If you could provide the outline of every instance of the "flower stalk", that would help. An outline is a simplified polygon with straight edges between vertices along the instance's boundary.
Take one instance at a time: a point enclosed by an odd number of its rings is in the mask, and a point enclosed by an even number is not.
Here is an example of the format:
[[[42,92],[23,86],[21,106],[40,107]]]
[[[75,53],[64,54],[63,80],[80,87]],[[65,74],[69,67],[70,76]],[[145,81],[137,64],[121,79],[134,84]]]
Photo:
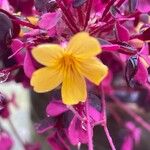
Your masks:
[[[107,110],[106,105],[105,95],[102,85],[100,86],[101,92],[102,105],[103,119],[104,120],[103,124],[101,124],[103,127],[108,140],[112,150],[116,150],[116,149],[111,136],[108,129],[107,124],[107,119],[106,108]]]

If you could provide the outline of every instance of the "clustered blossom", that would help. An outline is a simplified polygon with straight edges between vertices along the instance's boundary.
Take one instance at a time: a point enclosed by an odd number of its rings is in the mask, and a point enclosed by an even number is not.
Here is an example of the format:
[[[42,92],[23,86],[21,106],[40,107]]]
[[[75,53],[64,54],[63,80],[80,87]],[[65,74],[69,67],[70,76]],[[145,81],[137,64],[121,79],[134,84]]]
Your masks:
[[[93,150],[97,146],[93,144],[94,134],[93,130],[95,126],[99,126],[103,128],[109,144],[112,150],[120,149],[121,150],[133,150],[140,145],[141,136],[143,131],[142,127],[150,133],[150,124],[136,113],[137,109],[143,112],[150,112],[150,80],[149,76],[150,68],[150,58],[149,54],[150,50],[150,0],[44,0],[0,0],[0,76],[0,83],[8,82],[12,80],[37,93],[43,93],[50,92],[49,102],[45,110],[45,119],[42,118],[40,122],[36,122],[34,126],[39,135],[46,133],[47,137],[45,137],[51,148],[55,150],[63,150],[80,149],[83,144],[87,144],[89,150]],[[10,99],[2,93],[0,93],[0,115],[1,119],[7,119],[14,130],[15,128],[10,120],[10,114],[9,105],[12,104],[16,107],[15,96]],[[0,123],[0,149],[4,150],[8,150],[12,149],[14,142],[5,129]],[[118,129],[118,136],[123,131],[124,133],[119,142],[111,137],[112,133],[108,130],[109,119],[111,115],[117,125],[121,126],[121,130]],[[39,143],[24,142],[19,133],[15,132],[25,150],[38,150],[42,149]],[[124,117],[122,114],[129,115],[132,120]],[[135,109],[130,108],[130,104],[134,104]],[[46,103],[43,97],[42,101]],[[100,133],[97,134],[101,137]]]

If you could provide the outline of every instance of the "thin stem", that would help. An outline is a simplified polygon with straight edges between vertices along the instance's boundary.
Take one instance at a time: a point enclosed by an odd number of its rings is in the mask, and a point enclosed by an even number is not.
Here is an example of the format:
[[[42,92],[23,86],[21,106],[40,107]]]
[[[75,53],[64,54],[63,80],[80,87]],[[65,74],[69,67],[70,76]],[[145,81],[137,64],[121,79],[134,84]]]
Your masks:
[[[79,30],[76,25],[74,21],[74,19],[70,10],[69,9],[67,10],[60,0],[56,0],[58,5],[61,9],[63,13],[67,19],[68,21],[71,25],[76,31],[77,32],[79,32]]]
[[[20,48],[11,55],[7,58],[10,59],[12,58],[21,51],[24,47],[24,46]]]
[[[86,102],[86,110],[87,120],[87,124],[88,138],[88,148],[89,150],[93,150],[93,142],[92,138],[93,138],[92,132],[92,128],[90,122],[89,108],[88,99]]]
[[[85,122],[86,120],[86,118],[82,118],[81,116],[72,106],[68,105],[67,108],[72,111],[77,118],[82,122]]]
[[[124,3],[124,1],[126,0],[122,0],[118,1],[116,5],[114,6],[119,7]],[[106,21],[110,19],[111,17],[110,11],[105,17],[103,20],[104,21]]]
[[[16,18],[17,19],[11,19],[11,20],[20,25],[24,26],[35,29],[39,29],[39,27],[32,24],[28,22],[20,20]]]
[[[90,17],[91,11],[93,0],[88,0],[87,4],[88,2],[87,7],[87,12],[86,10],[87,13],[85,21],[84,30],[85,30],[88,24]]]
[[[82,7],[78,7],[80,8],[77,8],[78,18],[82,28],[84,24],[84,20],[83,17],[84,19],[83,14],[84,16],[82,9]]]
[[[16,137],[24,149],[25,149],[24,143],[21,138],[16,129],[14,126],[14,125],[9,117],[8,122],[9,124]]]
[[[114,96],[110,96],[114,102],[115,102],[118,107],[119,107],[132,117],[135,121],[145,128],[146,130],[150,132],[150,124],[143,120],[143,118],[142,118],[133,111],[127,107],[127,106]]]
[[[104,119],[104,123],[100,125],[104,126],[103,127],[108,140],[111,148],[112,150],[116,150],[115,146],[109,132],[107,125],[107,120],[106,107],[106,103],[104,91],[102,85],[101,85],[100,89],[101,87],[101,92],[102,106],[102,110]]]
[[[116,148],[115,147],[112,139],[108,129],[107,126],[104,126],[104,130],[110,145],[112,150],[116,150]]]
[[[74,33],[75,35],[76,31],[71,25],[67,19],[66,20],[65,16],[63,16],[63,21],[64,19],[65,23],[72,32],[73,33]]]
[[[115,0],[110,0],[112,1],[109,1],[104,11],[100,20],[101,22],[103,20],[106,15],[109,11],[111,6],[114,4]]]
[[[9,72],[13,71],[22,67],[22,65],[20,64],[16,64],[18,65],[15,65],[11,67],[4,69],[0,69],[0,72]]]
[[[114,21],[114,19],[111,19],[111,20],[107,22],[108,23],[101,26],[99,26],[92,31],[91,30],[90,35],[92,35],[103,32],[104,31],[108,28],[113,25]]]

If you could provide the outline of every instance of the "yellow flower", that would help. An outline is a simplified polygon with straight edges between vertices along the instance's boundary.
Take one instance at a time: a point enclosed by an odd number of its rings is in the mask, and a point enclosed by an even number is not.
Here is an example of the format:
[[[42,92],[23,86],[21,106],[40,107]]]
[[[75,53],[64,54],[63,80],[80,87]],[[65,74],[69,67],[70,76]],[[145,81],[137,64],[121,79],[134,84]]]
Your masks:
[[[87,97],[87,94],[85,78],[89,80],[93,83],[97,85],[105,78],[108,72],[108,68],[101,62],[95,56],[101,52],[101,48],[98,41],[87,33],[85,32],[80,32],[73,36],[68,44],[69,45],[65,48],[64,48],[56,44],[43,44],[36,47],[32,50],[33,57],[40,63],[46,67],[44,67],[34,72],[31,79],[31,84],[36,92],[40,92],[41,93],[45,92],[50,91],[55,88],[62,83],[62,86],[61,91],[63,103],[66,104],[70,105],[85,101]]]

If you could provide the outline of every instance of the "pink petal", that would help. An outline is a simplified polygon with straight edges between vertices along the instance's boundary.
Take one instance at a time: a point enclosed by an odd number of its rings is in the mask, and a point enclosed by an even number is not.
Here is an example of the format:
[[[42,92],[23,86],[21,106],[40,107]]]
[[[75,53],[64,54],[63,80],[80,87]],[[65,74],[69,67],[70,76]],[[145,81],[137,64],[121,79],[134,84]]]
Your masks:
[[[33,64],[33,62],[31,54],[29,50],[26,50],[26,55],[24,61],[24,66],[23,64],[25,75],[29,78],[31,78],[33,72],[36,70]]]
[[[129,34],[129,33],[128,29],[123,26],[118,22],[116,24],[116,31],[117,37],[119,41],[129,41],[129,37],[130,39]]]
[[[54,12],[52,13],[48,13],[44,14],[39,22],[39,24],[38,24],[40,28],[48,30],[52,29],[55,25],[56,26],[57,23],[61,17],[61,16],[60,12]]]
[[[13,142],[10,136],[5,132],[1,132],[0,135],[0,150],[8,150],[12,149],[13,145]]]
[[[84,143],[84,144],[88,142],[88,137],[86,129],[85,128],[87,127],[83,124],[81,124],[81,121],[76,117],[75,116],[72,120],[68,129],[68,138],[69,138],[71,143],[74,145],[78,145],[78,143]]]
[[[37,122],[34,126],[38,134],[39,133],[40,134],[45,132],[53,128],[54,128],[55,124],[56,126],[57,120],[57,119],[53,117],[48,117],[42,120],[38,123]]]
[[[0,0],[0,8],[5,10],[8,11],[10,10],[10,6],[8,2],[8,0]]]
[[[145,13],[149,12],[150,10],[150,1],[148,0],[138,0],[137,8],[140,12]]]
[[[147,69],[140,60],[140,58],[138,64],[138,69],[134,77],[134,79],[140,83],[141,84],[146,84],[147,82],[148,77],[148,73]]]
[[[124,141],[123,146],[122,144],[121,150],[133,150],[133,140],[131,136],[127,136]]]
[[[24,47],[24,43],[18,39],[13,39],[11,45],[11,49],[14,55],[15,52],[16,54],[14,56],[19,63],[23,63],[24,58],[23,54],[20,53],[21,49]]]
[[[115,51],[119,49],[120,47],[120,46],[116,44],[112,44],[110,45],[102,45],[102,49],[105,51]]]
[[[67,105],[65,105],[60,101],[58,101],[54,100],[56,101],[51,101],[47,106],[46,111],[49,116],[57,116],[69,110],[68,109],[66,106]]]
[[[140,54],[145,55],[149,55],[149,48],[147,43],[145,43],[142,48],[140,52]]]
[[[60,139],[57,133],[54,133],[53,135],[47,138],[47,140],[50,145],[53,149],[54,150],[70,150],[70,148],[61,140],[63,139]]]

